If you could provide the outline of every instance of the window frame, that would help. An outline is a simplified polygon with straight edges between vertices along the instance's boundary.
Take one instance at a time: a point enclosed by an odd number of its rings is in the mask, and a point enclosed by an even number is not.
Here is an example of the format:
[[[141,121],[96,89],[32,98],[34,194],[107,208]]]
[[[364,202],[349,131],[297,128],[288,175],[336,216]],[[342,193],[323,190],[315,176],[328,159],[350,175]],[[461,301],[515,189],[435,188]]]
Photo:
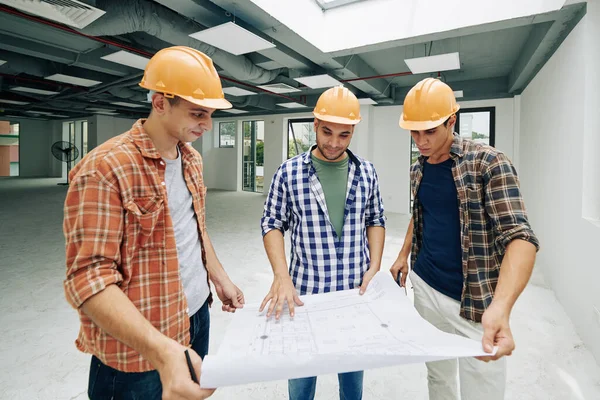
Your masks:
[[[235,148],[236,146],[237,141],[238,121],[234,120],[229,120],[231,121],[219,121],[218,124],[218,148]],[[222,145],[221,134],[222,136],[221,126],[224,124],[234,124],[233,143],[232,145]]]

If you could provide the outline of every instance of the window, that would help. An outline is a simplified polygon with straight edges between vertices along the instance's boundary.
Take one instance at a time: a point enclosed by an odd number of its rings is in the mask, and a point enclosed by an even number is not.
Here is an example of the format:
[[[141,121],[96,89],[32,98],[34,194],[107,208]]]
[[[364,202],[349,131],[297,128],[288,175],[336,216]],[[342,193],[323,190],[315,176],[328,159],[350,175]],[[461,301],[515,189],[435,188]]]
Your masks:
[[[314,118],[306,118],[304,119],[290,119],[288,122],[288,159],[308,151],[316,142],[316,133],[314,130]]]
[[[81,144],[82,142],[81,154],[81,158],[87,154],[88,150],[88,122],[86,119],[85,121],[81,121],[81,133],[82,137]]]
[[[495,107],[482,107],[480,108],[468,108],[459,110],[457,114],[457,120],[455,126],[454,131],[464,138],[470,139],[476,142],[492,146],[495,146]],[[419,156],[419,152],[414,141],[411,136],[411,165],[415,163]],[[412,191],[410,191],[410,212],[412,212],[413,199]]]
[[[492,146],[495,146],[495,107],[487,107],[483,108],[461,109],[457,114],[457,120],[455,130],[462,137],[471,139],[477,142]]]
[[[233,121],[229,122],[219,122],[219,148],[231,148],[235,146],[235,141],[237,122]]]

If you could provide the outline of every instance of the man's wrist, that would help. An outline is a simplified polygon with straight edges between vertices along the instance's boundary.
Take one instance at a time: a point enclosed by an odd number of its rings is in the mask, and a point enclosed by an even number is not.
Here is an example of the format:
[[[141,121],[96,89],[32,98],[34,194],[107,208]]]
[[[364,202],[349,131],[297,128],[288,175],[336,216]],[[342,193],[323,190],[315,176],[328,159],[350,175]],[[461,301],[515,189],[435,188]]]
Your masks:
[[[220,263],[216,263],[211,266],[211,268],[207,268],[209,272],[209,274],[211,281],[215,284],[222,284],[224,281],[228,279],[228,276],[224,269]]]
[[[178,343],[157,331],[147,350],[143,351],[142,354],[153,366],[157,370],[161,370],[168,361],[169,356],[175,347],[179,348]]]

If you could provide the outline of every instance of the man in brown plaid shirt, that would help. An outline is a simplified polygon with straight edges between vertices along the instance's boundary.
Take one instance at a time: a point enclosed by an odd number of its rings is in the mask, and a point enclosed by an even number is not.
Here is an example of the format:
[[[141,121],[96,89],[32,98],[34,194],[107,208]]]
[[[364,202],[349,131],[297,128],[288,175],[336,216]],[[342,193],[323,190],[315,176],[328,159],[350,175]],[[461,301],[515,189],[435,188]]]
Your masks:
[[[390,271],[403,287],[409,271],[408,258],[410,253],[412,269],[410,277],[414,290],[414,304],[420,315],[441,330],[480,340],[486,352],[493,353],[493,347],[497,346],[497,354],[475,359],[448,360],[427,363],[429,398],[433,400],[479,399],[494,400],[504,398],[506,375],[506,355],[510,355],[515,347],[509,324],[509,317],[514,304],[530,278],[539,244],[528,222],[516,172],[510,160],[501,152],[493,148],[456,135],[454,131],[458,107],[451,87],[437,79],[427,78],[415,85],[406,96],[399,126],[410,131],[421,157],[411,167],[411,188],[414,199],[413,214],[402,249]]]
[[[216,109],[230,108],[231,104],[224,98],[220,79],[210,58],[197,50],[181,45],[160,50],[148,63],[140,86],[150,91],[152,110],[148,118],[138,120],[129,131],[102,144],[89,153],[73,170],[64,208],[64,230],[66,241],[66,277],[64,285],[67,300],[79,313],[81,324],[76,344],[79,350],[92,354],[87,396],[93,400],[121,399],[126,400],[204,399],[213,393],[194,383],[186,361],[186,351],[198,378],[201,373],[201,359],[208,352],[210,317],[208,306],[213,302],[209,280],[223,304],[221,309],[232,312],[244,305],[244,295],[231,281],[218,259],[206,230],[205,217],[206,188],[203,181],[201,156],[190,144],[212,127],[211,116]]]

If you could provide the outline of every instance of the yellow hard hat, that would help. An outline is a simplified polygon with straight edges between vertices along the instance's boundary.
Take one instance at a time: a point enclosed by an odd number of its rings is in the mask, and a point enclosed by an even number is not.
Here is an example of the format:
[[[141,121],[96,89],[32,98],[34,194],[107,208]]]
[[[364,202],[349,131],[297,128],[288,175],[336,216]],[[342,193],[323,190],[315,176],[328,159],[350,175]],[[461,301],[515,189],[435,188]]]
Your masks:
[[[407,130],[414,130],[416,131],[432,129],[444,123],[447,119],[458,111],[460,107],[457,103],[452,89],[445,83],[438,79],[430,78],[426,78],[417,83],[407,94],[404,101],[403,111],[399,123],[400,127]]]
[[[225,99],[220,78],[214,66],[211,58],[196,49],[184,46],[175,46],[161,49],[151,58],[146,67],[143,78],[139,85],[144,88],[161,93],[170,98],[177,96],[199,106],[216,109],[227,109],[232,107],[231,103]]]
[[[347,124],[353,125],[357,124],[361,121],[360,110],[360,105],[356,96],[349,90],[342,86],[336,86],[325,91],[319,98],[313,112],[314,115],[317,119],[334,123]]]

